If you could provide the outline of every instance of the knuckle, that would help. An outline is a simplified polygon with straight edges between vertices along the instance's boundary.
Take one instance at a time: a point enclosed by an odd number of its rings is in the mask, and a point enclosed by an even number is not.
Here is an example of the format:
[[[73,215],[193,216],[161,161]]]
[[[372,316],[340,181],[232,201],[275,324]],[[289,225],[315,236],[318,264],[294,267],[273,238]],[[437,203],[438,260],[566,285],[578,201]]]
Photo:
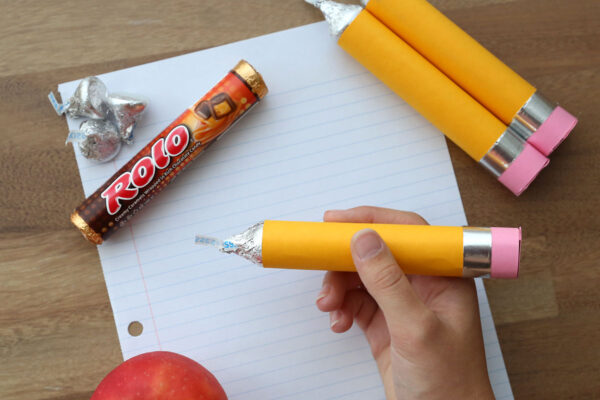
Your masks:
[[[375,208],[371,206],[362,205],[354,208],[355,212],[366,222],[372,223],[375,219]]]
[[[359,295],[360,293],[354,291],[349,293],[346,300],[344,305],[350,312],[353,317],[359,314],[362,308],[364,303],[364,299]]]
[[[403,279],[407,279],[401,271],[399,267],[394,261],[388,261],[381,265],[374,272],[372,279],[373,285],[378,291],[385,292],[397,290]]]
[[[413,224],[418,225],[428,225],[428,222],[420,215],[414,212],[407,212],[407,214]]]
[[[327,271],[324,276],[322,282],[322,286],[327,285],[325,284],[330,284],[333,278],[332,273],[332,271]]]

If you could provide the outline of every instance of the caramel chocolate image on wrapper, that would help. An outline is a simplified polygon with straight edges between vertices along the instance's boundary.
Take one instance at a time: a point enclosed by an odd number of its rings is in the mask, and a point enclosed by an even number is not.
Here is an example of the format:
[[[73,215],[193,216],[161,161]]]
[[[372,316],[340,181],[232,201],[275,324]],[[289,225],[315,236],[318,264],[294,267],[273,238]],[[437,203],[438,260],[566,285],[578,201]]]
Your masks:
[[[551,103],[533,86],[485,48],[472,37],[425,0],[361,0],[367,10],[397,35],[403,39],[489,110],[505,124],[511,126],[520,136],[543,154],[547,156],[566,138],[577,123],[577,119],[563,108]]]
[[[381,81],[427,119],[451,140],[516,195],[520,195],[549,162],[547,158],[518,134],[512,127],[505,124],[418,52],[368,11],[357,5],[342,4],[327,0],[307,0],[322,11],[338,44],[342,48]]]
[[[193,160],[224,134],[234,123],[267,94],[268,90],[261,75],[248,63],[242,60],[218,83],[206,94],[178,117],[80,205],[71,213],[71,220],[87,239],[96,244],[100,244],[113,233],[119,229],[149,201],[167,185]]]
[[[356,271],[351,254],[350,244],[354,233],[366,228],[374,229],[387,244],[399,265],[406,274],[458,277],[485,277],[510,279],[518,277],[521,241],[521,228],[492,228],[383,224],[316,222],[282,221],[268,220],[257,224],[225,241],[200,235],[196,236],[196,244],[214,247],[225,253],[236,254],[266,268],[301,269],[339,271]]]

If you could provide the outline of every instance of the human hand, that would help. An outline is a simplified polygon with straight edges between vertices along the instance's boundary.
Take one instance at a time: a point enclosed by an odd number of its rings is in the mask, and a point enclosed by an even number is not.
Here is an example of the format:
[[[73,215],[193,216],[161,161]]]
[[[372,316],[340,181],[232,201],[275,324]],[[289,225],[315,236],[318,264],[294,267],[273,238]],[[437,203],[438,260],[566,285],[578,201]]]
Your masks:
[[[352,255],[358,273],[326,272],[322,289],[317,299],[317,306],[322,311],[330,313],[331,329],[337,333],[346,332],[355,321],[365,334],[382,378],[388,400],[397,399],[494,399],[487,371],[476,291],[473,279],[405,275],[378,234],[372,230],[366,229],[355,233],[351,243]],[[428,224],[417,214],[375,207],[358,207],[347,210],[329,210],[324,215],[325,222],[353,222],[407,224]]]

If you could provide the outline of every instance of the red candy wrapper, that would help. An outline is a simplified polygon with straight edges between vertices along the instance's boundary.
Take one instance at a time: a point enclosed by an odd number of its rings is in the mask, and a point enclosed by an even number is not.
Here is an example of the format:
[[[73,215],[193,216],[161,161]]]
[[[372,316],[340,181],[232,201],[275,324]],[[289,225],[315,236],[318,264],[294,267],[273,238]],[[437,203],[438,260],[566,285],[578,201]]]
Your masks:
[[[189,163],[202,153],[220,137],[253,106],[266,95],[268,90],[260,74],[248,63],[242,60],[214,87],[176,119],[79,206],[71,213],[71,221],[90,242],[98,244],[119,229],[149,201],[174,179]]]

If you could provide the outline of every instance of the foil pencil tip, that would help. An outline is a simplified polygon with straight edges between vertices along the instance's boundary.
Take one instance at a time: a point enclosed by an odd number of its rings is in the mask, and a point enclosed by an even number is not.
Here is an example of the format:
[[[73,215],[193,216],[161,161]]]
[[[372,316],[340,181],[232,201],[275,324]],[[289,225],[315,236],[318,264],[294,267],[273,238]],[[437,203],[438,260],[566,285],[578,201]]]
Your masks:
[[[340,36],[346,28],[356,17],[363,9],[360,5],[356,5],[339,3],[328,0],[304,0],[308,3],[321,10],[329,26],[332,36]]]
[[[219,251],[226,254],[235,254],[248,260],[256,264],[262,265],[262,242],[263,222],[259,222],[241,233],[235,235],[225,240],[203,235],[196,235],[195,240],[195,244],[215,248]]]

